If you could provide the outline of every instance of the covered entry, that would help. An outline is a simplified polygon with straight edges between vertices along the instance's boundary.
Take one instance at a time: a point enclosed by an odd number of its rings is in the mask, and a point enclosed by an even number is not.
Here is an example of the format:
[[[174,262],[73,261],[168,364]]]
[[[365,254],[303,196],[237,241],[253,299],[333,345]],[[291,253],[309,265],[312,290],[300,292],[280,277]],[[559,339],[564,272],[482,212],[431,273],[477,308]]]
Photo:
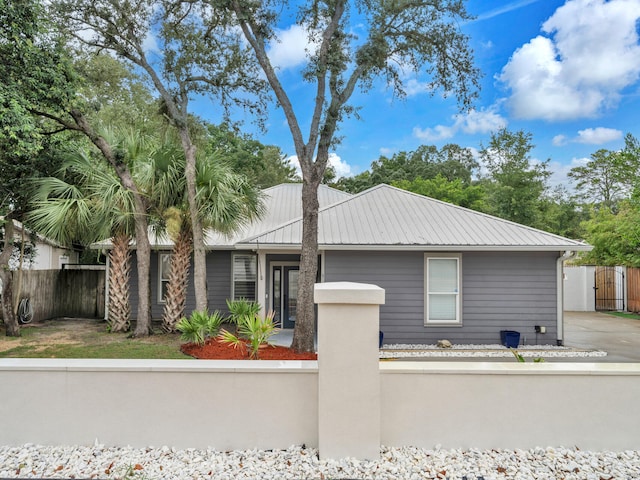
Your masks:
[[[276,262],[271,264],[271,282],[272,290],[270,307],[275,312],[275,321],[283,328],[294,328],[295,326],[298,290],[299,263],[295,262],[278,263]]]

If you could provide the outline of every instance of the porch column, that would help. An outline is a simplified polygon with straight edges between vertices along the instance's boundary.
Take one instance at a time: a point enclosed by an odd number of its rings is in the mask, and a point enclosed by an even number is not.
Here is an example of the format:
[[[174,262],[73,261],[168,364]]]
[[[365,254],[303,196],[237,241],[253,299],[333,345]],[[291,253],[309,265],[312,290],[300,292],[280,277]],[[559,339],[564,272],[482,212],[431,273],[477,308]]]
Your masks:
[[[318,306],[318,399],[318,438],[319,454],[321,458],[339,458],[352,457],[360,459],[378,459],[380,447],[380,392],[379,369],[379,305],[384,303],[385,290],[374,285],[343,282],[315,284],[314,299]]]

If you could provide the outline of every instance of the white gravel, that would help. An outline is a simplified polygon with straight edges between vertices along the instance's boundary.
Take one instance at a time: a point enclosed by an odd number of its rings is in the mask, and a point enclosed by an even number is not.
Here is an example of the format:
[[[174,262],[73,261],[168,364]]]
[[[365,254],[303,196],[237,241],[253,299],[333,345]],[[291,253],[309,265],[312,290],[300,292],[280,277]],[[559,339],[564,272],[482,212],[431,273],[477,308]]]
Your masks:
[[[380,358],[386,359],[391,358],[432,357],[445,358],[449,357],[458,358],[514,358],[512,351],[500,344],[482,345],[455,344],[450,348],[441,348],[434,344],[389,344],[383,346],[380,352]],[[518,353],[526,358],[556,358],[603,357],[607,355],[606,351],[577,349],[570,347],[561,347],[550,345],[522,345],[517,348]]]
[[[640,451],[608,452],[583,451],[576,448],[537,448],[529,450],[446,450],[437,448],[430,450],[409,447],[397,448],[381,447],[381,460],[361,462],[354,459],[335,460],[319,460],[316,450],[297,446],[284,450],[269,451],[259,450],[222,452],[210,449],[204,450],[191,449],[179,450],[169,447],[136,449],[107,447],[97,444],[90,447],[48,447],[29,444],[19,447],[0,447],[0,478],[34,478],[157,479],[221,479],[373,479],[377,480],[394,479],[411,480],[415,479],[486,480],[542,480],[634,480],[640,478]]]

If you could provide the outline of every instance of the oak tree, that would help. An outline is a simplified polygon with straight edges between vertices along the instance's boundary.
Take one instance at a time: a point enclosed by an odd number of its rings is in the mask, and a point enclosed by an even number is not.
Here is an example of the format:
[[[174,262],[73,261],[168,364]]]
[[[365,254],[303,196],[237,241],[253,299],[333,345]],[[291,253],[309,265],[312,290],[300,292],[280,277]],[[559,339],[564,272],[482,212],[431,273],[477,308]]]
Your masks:
[[[318,267],[318,188],[323,179],[331,150],[339,140],[337,134],[340,124],[357,111],[351,100],[356,89],[370,90],[377,79],[381,79],[399,97],[404,97],[407,72],[425,75],[432,94],[439,90],[456,98],[463,109],[469,107],[476,93],[478,70],[474,67],[467,37],[460,31],[460,24],[470,18],[461,0],[399,1],[369,2],[338,0],[310,0],[290,6],[288,2],[276,1],[257,2],[249,0],[201,0],[213,8],[224,6],[233,13],[265,76],[288,125],[302,172],[303,225],[297,317],[292,346],[296,351],[312,351],[314,347],[314,314],[313,289]],[[311,84],[311,107],[296,108],[278,70],[268,55],[269,43],[276,38],[276,29],[293,17],[308,36],[309,44],[305,66],[300,72],[300,80]]]

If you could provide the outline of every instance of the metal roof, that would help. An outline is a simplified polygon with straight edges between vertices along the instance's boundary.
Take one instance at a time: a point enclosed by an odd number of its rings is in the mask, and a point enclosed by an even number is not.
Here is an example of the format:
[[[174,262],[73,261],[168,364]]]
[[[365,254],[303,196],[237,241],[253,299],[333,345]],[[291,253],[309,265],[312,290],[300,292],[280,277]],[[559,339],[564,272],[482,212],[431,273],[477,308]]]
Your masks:
[[[302,216],[302,184],[297,183],[282,184],[262,190],[265,211],[261,218],[242,228],[231,236],[227,236],[211,231],[207,232],[205,242],[208,247],[223,246],[232,246],[242,239],[255,236],[278,227]],[[318,189],[318,197],[320,209],[353,196],[348,193],[321,184]]]
[[[323,208],[319,212],[319,247],[325,249],[419,249],[442,250],[448,249],[463,250],[591,250],[590,245],[529,227],[382,184]],[[283,225],[256,234],[236,243],[236,247],[295,248],[301,245],[302,220],[299,218]]]

